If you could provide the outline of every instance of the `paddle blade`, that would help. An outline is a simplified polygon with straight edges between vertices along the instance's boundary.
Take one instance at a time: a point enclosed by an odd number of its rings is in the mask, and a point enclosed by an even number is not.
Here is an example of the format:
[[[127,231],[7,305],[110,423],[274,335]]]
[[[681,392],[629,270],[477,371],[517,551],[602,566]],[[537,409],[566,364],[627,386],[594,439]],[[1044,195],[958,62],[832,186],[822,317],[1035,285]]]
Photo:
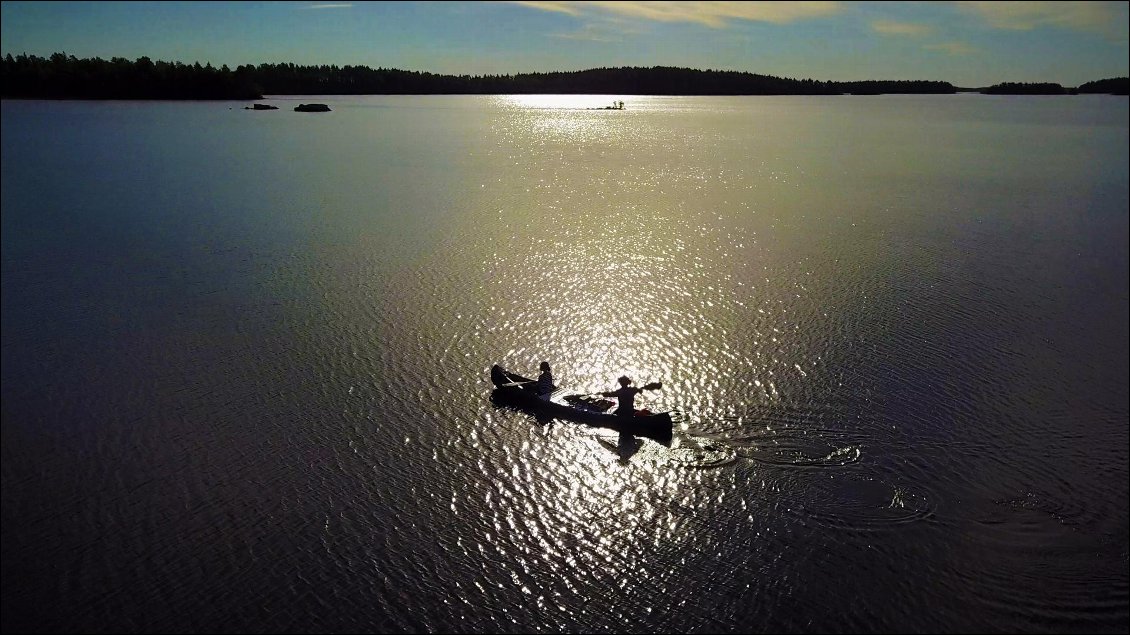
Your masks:
[[[642,388],[645,390],[655,390],[663,388],[661,382],[650,382],[652,383],[645,384]]]

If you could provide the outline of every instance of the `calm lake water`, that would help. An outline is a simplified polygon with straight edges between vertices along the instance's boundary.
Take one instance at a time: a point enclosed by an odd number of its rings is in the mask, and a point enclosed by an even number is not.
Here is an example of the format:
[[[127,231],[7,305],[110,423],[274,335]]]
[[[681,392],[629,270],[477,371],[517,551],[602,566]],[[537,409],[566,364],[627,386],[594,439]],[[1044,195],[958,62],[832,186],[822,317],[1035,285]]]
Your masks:
[[[277,97],[278,112],[244,111],[244,103],[2,102],[2,618],[4,631],[891,632],[1126,632],[1130,618],[1128,491],[1128,100],[1123,97],[894,96],[686,98],[613,96]],[[530,376],[545,358],[561,384],[582,392],[612,389],[619,374],[665,384],[638,403],[678,414],[671,445],[572,423],[547,421],[491,403],[488,370],[494,362]],[[295,113],[302,100],[330,103],[331,114]],[[597,111],[615,98],[627,102],[624,111]]]

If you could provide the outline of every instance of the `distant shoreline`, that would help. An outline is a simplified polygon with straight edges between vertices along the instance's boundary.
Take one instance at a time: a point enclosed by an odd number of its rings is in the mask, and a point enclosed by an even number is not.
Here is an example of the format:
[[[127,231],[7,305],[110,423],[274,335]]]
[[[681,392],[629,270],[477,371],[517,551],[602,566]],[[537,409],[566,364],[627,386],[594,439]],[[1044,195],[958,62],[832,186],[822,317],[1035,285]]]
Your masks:
[[[666,67],[597,68],[579,71],[476,76],[448,75],[361,66],[301,66],[287,63],[238,66],[233,72],[229,67],[157,61],[144,57],[131,61],[117,56],[108,61],[99,58],[80,59],[57,52],[49,58],[7,54],[0,63],[0,98],[120,100],[255,100],[267,95],[403,95],[594,94],[692,96],[819,95],[943,94],[974,92],[990,94],[1059,95],[1089,93],[1128,94],[1129,78],[1104,79],[1069,89],[1054,83],[1004,83],[982,88],[958,88],[948,82],[929,80],[874,80],[842,82],[784,78],[743,72]]]

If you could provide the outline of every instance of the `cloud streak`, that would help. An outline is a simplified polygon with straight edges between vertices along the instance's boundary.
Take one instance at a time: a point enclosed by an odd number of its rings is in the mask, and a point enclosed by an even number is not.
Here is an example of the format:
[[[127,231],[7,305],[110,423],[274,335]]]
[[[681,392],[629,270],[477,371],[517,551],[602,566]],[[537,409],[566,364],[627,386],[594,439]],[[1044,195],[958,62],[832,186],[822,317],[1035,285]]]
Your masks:
[[[878,20],[871,23],[873,30],[882,34],[893,35],[917,36],[929,34],[931,30],[930,27],[921,24],[905,23],[887,20]]]
[[[622,38],[610,36],[588,30],[582,30],[577,32],[559,33],[550,34],[549,37],[578,41],[601,42],[613,42],[622,41]]]
[[[1126,3],[1088,1],[1066,2],[1030,2],[1026,1],[1006,2],[965,1],[958,3],[963,9],[979,16],[994,28],[1010,30],[1030,30],[1042,27],[1057,27],[1102,34],[1109,37],[1125,40],[1127,29],[1126,16],[1117,10]]]
[[[512,3],[546,11],[562,13],[574,16],[580,15],[580,9],[572,5],[582,4],[577,2],[543,1],[516,1]]]
[[[600,42],[622,42],[625,35],[635,33],[639,30],[631,25],[619,24],[620,20],[615,20],[615,24],[611,22],[601,22],[584,24],[578,31],[550,34],[550,37],[572,40]]]
[[[923,48],[927,50],[932,50],[941,51],[954,56],[970,55],[976,53],[978,50],[967,43],[958,41],[952,41],[926,45]]]
[[[516,1],[515,3],[540,10],[562,13],[578,17],[603,17],[610,16],[660,22],[683,22],[700,24],[713,28],[724,28],[732,21],[751,21],[784,24],[800,20],[833,15],[841,11],[841,3],[829,1],[797,2],[732,2],[728,1],[686,2],[675,1],[657,2],[624,1],[620,2],[596,1],[534,1]]]

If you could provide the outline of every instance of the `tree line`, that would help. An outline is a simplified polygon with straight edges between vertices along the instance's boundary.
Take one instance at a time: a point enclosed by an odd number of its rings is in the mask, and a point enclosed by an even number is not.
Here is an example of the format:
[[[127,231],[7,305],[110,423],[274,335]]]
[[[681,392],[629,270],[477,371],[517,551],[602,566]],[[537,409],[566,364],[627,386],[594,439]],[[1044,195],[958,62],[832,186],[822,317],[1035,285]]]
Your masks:
[[[1067,88],[1057,83],[1013,83],[1009,82],[998,84],[984,89],[980,92],[987,94],[1045,95],[1084,94],[1103,94],[1126,95],[1130,92],[1130,78],[1113,78],[1084,83],[1076,88]]]
[[[688,95],[828,95],[850,93],[953,93],[956,89],[946,81],[883,81],[839,82],[784,78],[745,72],[664,67],[600,68],[569,72],[528,73],[511,75],[449,75],[362,66],[272,64],[246,65],[235,67],[156,61],[144,56],[134,61],[119,57],[84,59],[57,52],[48,58],[7,54],[0,63],[3,97],[16,98],[142,99],[256,99],[264,95],[399,94],[625,94]]]
[[[664,95],[813,95],[862,94],[933,94],[958,92],[952,84],[942,81],[891,81],[877,80],[841,82],[783,78],[745,72],[664,67],[628,67],[507,75],[449,75],[362,66],[306,65],[286,63],[215,67],[209,64],[154,61],[145,56],[132,61],[121,57],[82,59],[59,52],[47,57],[7,54],[0,62],[0,85],[5,98],[129,99],[258,99],[264,95],[411,94],[635,94]],[[1018,84],[1003,83],[981,91],[993,93],[1061,94],[1070,91],[1057,84]],[[1083,84],[1079,92],[1103,92],[1120,87],[1125,95],[1125,78]]]
[[[1068,94],[1068,90],[1058,83],[1024,83],[1006,82],[983,89],[981,92],[985,94],[1039,95],[1059,95]]]
[[[1125,77],[1113,78],[1084,83],[1077,88],[1077,93],[1098,93],[1103,94],[1126,95],[1130,94],[1130,78]]]
[[[0,79],[3,97],[30,98],[109,99],[254,99],[262,97],[247,69],[232,71],[225,65],[218,69],[209,64],[202,66],[198,63],[192,65],[176,62],[153,61],[146,56],[133,61],[117,56],[108,61],[99,58],[81,59],[61,53],[56,53],[47,58],[23,55],[15,57],[8,53],[0,63]]]

